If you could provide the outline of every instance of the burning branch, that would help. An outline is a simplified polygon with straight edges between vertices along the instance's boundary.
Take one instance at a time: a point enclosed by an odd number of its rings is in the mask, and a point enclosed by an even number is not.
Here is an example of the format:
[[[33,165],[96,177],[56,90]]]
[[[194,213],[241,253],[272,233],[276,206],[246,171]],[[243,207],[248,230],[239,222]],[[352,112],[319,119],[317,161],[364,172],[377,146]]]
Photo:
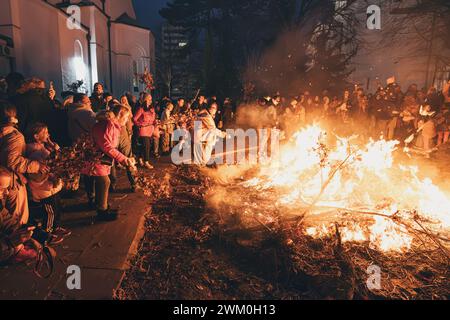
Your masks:
[[[354,152],[349,153],[347,157],[338,165],[335,168],[328,177],[326,181],[322,185],[321,190],[320,192],[309,206],[305,211],[303,215],[303,216],[309,213],[316,205],[320,200],[329,185],[334,178],[335,176],[355,154],[355,150]]]

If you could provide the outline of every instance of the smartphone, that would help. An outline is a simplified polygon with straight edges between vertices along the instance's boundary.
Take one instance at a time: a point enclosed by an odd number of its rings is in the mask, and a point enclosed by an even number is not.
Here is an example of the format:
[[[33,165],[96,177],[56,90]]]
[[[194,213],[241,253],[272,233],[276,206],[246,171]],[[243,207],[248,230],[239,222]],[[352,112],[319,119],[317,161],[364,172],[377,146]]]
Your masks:
[[[50,85],[50,90],[54,90],[54,82],[52,81],[50,81],[49,87]]]

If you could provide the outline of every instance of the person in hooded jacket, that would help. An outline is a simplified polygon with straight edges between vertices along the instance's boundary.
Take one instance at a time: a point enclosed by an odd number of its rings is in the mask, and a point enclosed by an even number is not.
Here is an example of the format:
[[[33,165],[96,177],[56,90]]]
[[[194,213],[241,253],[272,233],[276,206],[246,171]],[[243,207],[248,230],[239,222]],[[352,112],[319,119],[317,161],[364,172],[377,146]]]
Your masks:
[[[118,219],[118,211],[110,208],[108,201],[109,195],[111,167],[116,163],[132,168],[135,168],[135,160],[122,154],[118,149],[122,127],[129,121],[130,113],[129,109],[125,106],[121,105],[116,105],[112,111],[106,111],[102,112],[97,115],[97,122],[92,128],[91,133],[95,146],[104,156],[101,160],[88,163],[82,173],[85,175],[85,188],[91,206],[95,204],[97,211],[97,221],[112,221]]]
[[[96,121],[96,115],[92,109],[91,100],[84,94],[79,93],[74,96],[73,100],[73,104],[68,106],[68,133],[73,144],[78,140],[85,135],[89,135],[93,126],[95,125]]]

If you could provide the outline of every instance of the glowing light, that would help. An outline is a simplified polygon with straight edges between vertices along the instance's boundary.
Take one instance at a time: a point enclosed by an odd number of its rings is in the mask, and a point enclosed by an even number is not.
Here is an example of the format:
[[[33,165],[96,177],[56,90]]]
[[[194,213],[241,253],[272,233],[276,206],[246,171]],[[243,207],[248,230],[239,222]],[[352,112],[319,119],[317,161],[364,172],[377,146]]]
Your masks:
[[[73,68],[75,72],[76,80],[84,80],[86,75],[86,67],[84,62],[82,58],[80,57],[76,57],[72,59],[72,68]]]

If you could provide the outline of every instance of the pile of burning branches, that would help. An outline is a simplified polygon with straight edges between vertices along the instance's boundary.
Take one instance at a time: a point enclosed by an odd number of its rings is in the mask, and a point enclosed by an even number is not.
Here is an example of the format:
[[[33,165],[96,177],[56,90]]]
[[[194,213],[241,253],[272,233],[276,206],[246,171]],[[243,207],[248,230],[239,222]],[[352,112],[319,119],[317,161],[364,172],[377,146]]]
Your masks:
[[[256,258],[254,263],[259,266],[270,264],[268,274],[276,274],[276,280],[307,290],[313,290],[316,298],[394,298],[399,299],[432,298],[447,298],[450,292],[448,281],[449,250],[450,242],[449,234],[450,202],[445,193],[427,178],[421,179],[417,168],[394,164],[392,154],[398,143],[394,141],[372,141],[362,147],[352,145],[349,139],[336,138],[336,147],[330,148],[320,128],[311,127],[299,132],[289,145],[282,147],[278,163],[240,171],[235,169],[224,168],[211,175],[217,183],[207,197],[218,237],[234,247],[233,252],[242,251],[243,256]],[[381,271],[381,287],[371,291],[367,289],[368,269],[372,265]]]
[[[238,292],[245,297],[293,299],[445,299],[450,296],[449,273],[449,219],[450,202],[445,192],[426,178],[422,178],[417,169],[395,163],[392,155],[398,143],[394,141],[370,141],[366,146],[356,146],[349,142],[353,139],[336,138],[336,146],[332,147],[326,140],[322,129],[313,127],[299,132],[290,144],[281,148],[280,159],[276,165],[270,163],[251,168],[221,167],[217,170],[199,169],[193,166],[173,167],[174,172],[157,179],[143,180],[155,196],[154,215],[149,217],[148,240],[141,243],[141,250],[118,298],[141,297],[138,292],[145,291],[139,284],[143,276],[149,287],[160,288],[149,296],[157,299],[166,287],[168,298],[183,298],[188,285],[192,283],[192,290],[209,294],[227,287],[215,288],[214,271],[210,264],[218,263],[217,258],[225,256],[230,269],[237,268],[246,274],[238,281],[251,281],[266,287],[260,291]],[[170,237],[171,241],[156,241],[153,233],[164,234],[162,225],[175,226],[177,220],[181,220],[179,239]],[[194,257],[188,253],[193,250],[213,257],[206,267],[203,262],[190,262]],[[177,273],[163,281],[159,278],[171,265]],[[199,269],[198,279],[192,277],[193,264]],[[177,289],[178,294],[170,295],[172,289]],[[184,254],[187,259],[177,264]],[[159,249],[153,247],[155,240]],[[178,248],[175,253],[169,248]]]

